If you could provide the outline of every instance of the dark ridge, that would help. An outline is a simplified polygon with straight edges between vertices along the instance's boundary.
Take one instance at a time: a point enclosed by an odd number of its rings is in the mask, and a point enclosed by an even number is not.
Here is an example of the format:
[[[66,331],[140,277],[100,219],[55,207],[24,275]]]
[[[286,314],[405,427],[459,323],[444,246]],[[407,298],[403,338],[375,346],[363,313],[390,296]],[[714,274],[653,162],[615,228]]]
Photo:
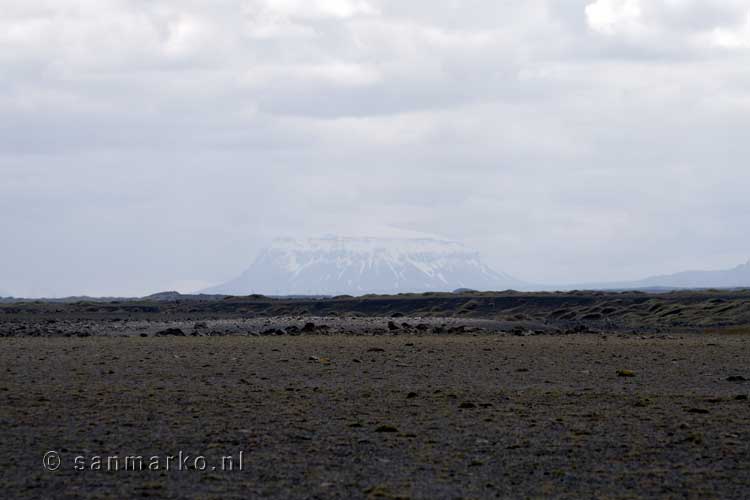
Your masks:
[[[86,298],[69,302],[51,301],[17,301],[0,304],[0,322],[33,317],[37,319],[49,318],[118,320],[151,319],[164,315],[176,320],[220,319],[293,316],[434,317],[459,317],[508,321],[533,321],[562,328],[584,325],[600,330],[625,330],[700,329],[750,325],[750,291],[682,291],[659,294],[636,292],[613,293],[590,291],[526,293],[506,291],[489,292],[405,294],[389,296],[291,298],[254,295],[245,297],[186,295],[170,292],[159,293],[142,299],[110,300],[90,300]]]

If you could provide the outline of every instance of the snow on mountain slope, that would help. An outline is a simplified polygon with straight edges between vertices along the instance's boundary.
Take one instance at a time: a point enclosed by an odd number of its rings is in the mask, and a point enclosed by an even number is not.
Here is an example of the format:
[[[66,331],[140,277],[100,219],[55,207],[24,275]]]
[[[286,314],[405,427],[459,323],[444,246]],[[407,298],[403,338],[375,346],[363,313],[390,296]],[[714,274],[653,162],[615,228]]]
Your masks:
[[[520,286],[521,282],[505,274],[497,273],[481,262],[479,254],[458,243],[433,239],[401,239],[328,237],[308,240],[279,239],[260,254],[250,268],[237,278],[225,284],[205,290],[206,293],[288,295],[323,295],[449,291],[459,288],[469,288],[483,290],[500,290]]]

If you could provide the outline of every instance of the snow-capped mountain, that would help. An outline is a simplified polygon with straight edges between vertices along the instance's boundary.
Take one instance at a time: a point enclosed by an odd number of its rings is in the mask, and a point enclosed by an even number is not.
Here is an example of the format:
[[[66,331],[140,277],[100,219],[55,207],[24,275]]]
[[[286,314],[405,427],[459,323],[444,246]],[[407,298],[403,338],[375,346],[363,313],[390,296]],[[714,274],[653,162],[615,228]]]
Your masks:
[[[433,239],[403,239],[325,237],[305,240],[279,239],[260,254],[248,270],[230,282],[205,290],[206,293],[241,295],[255,293],[270,295],[360,295],[370,293],[399,293],[437,291],[450,291],[460,288],[483,290],[502,290],[523,285],[509,275],[493,271],[480,260],[479,254],[458,243]]]

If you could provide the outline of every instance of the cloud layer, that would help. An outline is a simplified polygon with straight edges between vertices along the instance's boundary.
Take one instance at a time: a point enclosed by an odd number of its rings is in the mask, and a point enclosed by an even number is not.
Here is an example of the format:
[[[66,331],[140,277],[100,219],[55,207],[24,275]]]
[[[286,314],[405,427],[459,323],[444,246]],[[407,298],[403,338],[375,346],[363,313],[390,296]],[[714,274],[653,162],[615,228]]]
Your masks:
[[[478,248],[496,268],[530,281],[573,282],[636,278],[649,273],[730,266],[748,260],[750,237],[744,229],[750,210],[746,199],[750,87],[750,8],[745,0],[527,0],[522,2],[354,0],[169,0],[154,2],[142,0],[7,0],[0,17],[0,221],[6,241],[0,248],[0,287],[18,295],[135,294],[175,287],[185,290],[223,281],[247,266],[258,249],[274,236],[418,231],[461,240]]]

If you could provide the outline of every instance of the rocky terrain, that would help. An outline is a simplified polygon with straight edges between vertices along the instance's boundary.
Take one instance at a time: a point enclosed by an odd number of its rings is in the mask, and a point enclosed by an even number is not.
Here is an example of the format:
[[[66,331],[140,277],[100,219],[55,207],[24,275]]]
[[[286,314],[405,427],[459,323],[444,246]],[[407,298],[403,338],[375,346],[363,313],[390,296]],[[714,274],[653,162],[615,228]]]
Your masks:
[[[386,317],[320,317],[280,316],[271,318],[211,319],[200,321],[153,319],[114,320],[109,322],[93,320],[45,320],[38,322],[13,321],[4,323],[0,331],[0,336],[11,337],[84,337],[96,336],[111,337],[134,336],[148,337],[181,336],[290,336],[335,335],[374,336],[469,334],[504,334],[527,335],[559,332],[544,324],[531,322],[511,322],[476,319],[462,319],[446,317]]]
[[[747,336],[703,335],[645,337],[588,335],[516,337],[512,336],[427,336],[421,337],[375,336],[92,338],[16,338],[2,339],[0,397],[0,487],[7,498],[125,498],[146,496],[160,498],[583,498],[747,498],[750,484],[750,412],[747,359],[750,355],[750,340]],[[216,464],[219,456],[245,454],[243,470],[90,471],[91,456],[178,454],[178,450]],[[41,460],[47,451],[59,452],[60,470],[44,471]],[[84,457],[87,470],[74,470],[76,456]]]
[[[750,340],[747,297],[744,293],[580,294],[439,294],[384,297],[282,300],[247,297],[196,300],[164,295],[159,300],[62,303],[15,303],[0,305],[0,490],[6,498],[554,498],[747,498],[750,493]],[[183,469],[165,468],[164,458],[180,454],[204,457],[207,467],[189,460]],[[145,456],[146,469],[123,470],[125,456]],[[57,470],[45,470],[42,459],[52,450],[60,460]],[[219,467],[222,456],[233,456],[235,469]],[[107,457],[119,457],[119,470],[107,470]],[[159,470],[148,470],[149,457],[160,457]]]
[[[174,293],[156,295],[142,300],[82,301],[59,303],[26,301],[0,304],[0,336],[65,336],[154,334],[172,327],[179,328],[187,335],[260,335],[287,331],[287,327],[297,327],[288,333],[327,334],[451,334],[450,328],[464,327],[475,332],[496,333],[538,332],[544,333],[607,332],[646,334],[670,332],[750,332],[750,291],[688,291],[657,294],[634,292],[611,293],[603,292],[536,293],[511,292],[406,294],[394,296],[276,299],[264,297],[184,296]],[[307,323],[314,323],[314,330],[301,331]]]

